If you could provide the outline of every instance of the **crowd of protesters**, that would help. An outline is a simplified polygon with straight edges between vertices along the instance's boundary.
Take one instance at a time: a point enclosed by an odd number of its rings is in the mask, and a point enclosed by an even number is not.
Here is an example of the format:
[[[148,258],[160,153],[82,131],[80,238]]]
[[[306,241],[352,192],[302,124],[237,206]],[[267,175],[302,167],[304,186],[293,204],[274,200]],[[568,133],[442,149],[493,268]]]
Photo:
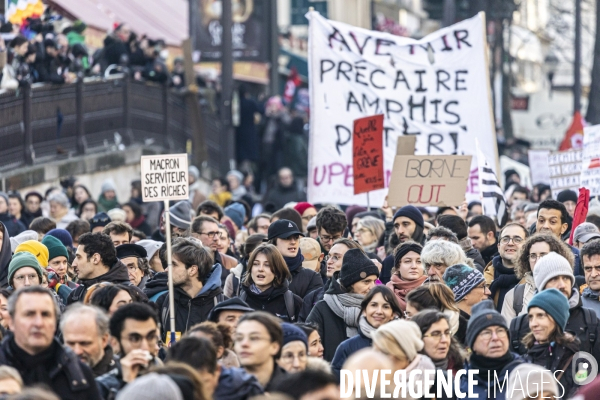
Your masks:
[[[168,82],[171,87],[180,88],[185,86],[182,59],[175,59],[172,75],[167,69],[163,51],[166,47],[164,40],[155,40],[145,36],[137,36],[125,23],[116,25],[111,33],[105,37],[102,48],[93,50],[88,49],[85,40],[86,24],[78,20],[58,31],[56,21],[46,21],[48,17],[44,15],[43,19],[28,19],[23,26],[14,26],[9,22],[0,24],[0,89],[15,90],[24,84],[45,83],[55,84],[72,83],[80,76],[101,76],[115,72],[128,72],[135,80],[163,83]],[[3,36],[11,39],[4,40]]]
[[[579,350],[600,358],[600,236],[598,207],[592,203],[586,222],[573,228],[575,192],[564,191],[555,200],[544,186],[530,192],[519,186],[517,173],[507,174],[512,219],[502,226],[482,213],[477,202],[454,208],[383,207],[373,210],[357,206],[314,205],[284,192],[256,198],[245,175],[235,170],[212,184],[212,193],[201,193],[196,167],[190,167],[190,200],[172,203],[168,209],[141,201],[139,180],[132,182],[130,198],[122,202],[110,180],[104,183],[97,199],[73,177],[43,193],[0,193],[0,335],[0,393],[16,396],[43,390],[64,399],[247,399],[266,393],[296,399],[338,399],[341,370],[382,369],[413,371],[440,370],[452,378],[461,370],[475,370],[475,399],[505,399],[518,380],[514,374],[528,374],[530,386],[544,381],[543,398],[571,398],[580,388],[571,367]],[[167,228],[172,236],[172,265],[168,266],[165,238]],[[169,303],[168,268],[173,268],[174,306]],[[584,399],[593,398],[598,381],[580,390]],[[431,381],[414,379],[405,383],[430,389]],[[288,171],[280,172],[281,185],[292,184]],[[176,343],[171,343],[170,318],[174,315]],[[467,392],[467,373],[459,377],[461,389]],[[565,242],[573,229],[573,247]],[[270,201],[275,212],[264,212]],[[509,380],[493,380],[494,373]],[[169,214],[170,226],[165,225],[165,213]]]

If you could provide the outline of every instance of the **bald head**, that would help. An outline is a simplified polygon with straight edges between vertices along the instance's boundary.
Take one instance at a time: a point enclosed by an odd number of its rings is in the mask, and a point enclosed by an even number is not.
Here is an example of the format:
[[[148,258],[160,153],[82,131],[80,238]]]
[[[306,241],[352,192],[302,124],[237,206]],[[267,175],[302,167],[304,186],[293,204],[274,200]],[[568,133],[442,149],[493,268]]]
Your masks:
[[[373,376],[375,370],[387,370],[391,371],[391,375],[387,375],[386,379],[393,383],[394,366],[390,359],[381,353],[376,351],[371,348],[364,348],[353,354],[347,359],[342,368],[344,370],[349,370],[355,377],[355,370],[364,370],[368,371],[368,376]],[[377,374],[378,378],[375,387],[377,388],[375,398],[378,398],[378,392],[380,389],[380,374]],[[360,382],[362,383],[361,395],[366,396],[366,392],[364,389],[364,382]],[[386,390],[387,393],[393,393],[394,388],[390,385]]]

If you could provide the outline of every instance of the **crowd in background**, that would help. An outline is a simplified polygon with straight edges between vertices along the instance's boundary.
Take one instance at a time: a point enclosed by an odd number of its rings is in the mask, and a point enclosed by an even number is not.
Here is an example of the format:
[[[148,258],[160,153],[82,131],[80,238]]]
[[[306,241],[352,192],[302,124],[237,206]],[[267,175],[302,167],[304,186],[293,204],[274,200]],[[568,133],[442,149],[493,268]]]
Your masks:
[[[190,199],[173,203],[164,211],[158,203],[142,203],[139,180],[132,182],[129,200],[117,199],[115,184],[106,180],[97,199],[73,177],[43,193],[0,193],[0,220],[1,224],[0,275],[0,393],[32,393],[39,384],[64,399],[248,399],[267,392],[276,399],[337,399],[342,369],[409,371],[440,370],[451,379],[461,370],[477,370],[473,398],[485,399],[526,398],[507,395],[518,383],[518,374],[528,375],[530,388],[544,381],[544,398],[570,398],[577,393],[590,400],[600,381],[578,386],[592,372],[573,357],[579,350],[600,357],[600,249],[599,208],[592,203],[586,222],[574,225],[576,193],[564,190],[553,200],[549,188],[537,186],[531,193],[519,185],[519,175],[510,170],[506,176],[511,219],[502,226],[483,214],[480,203],[474,202],[457,207],[382,207],[370,210],[360,206],[312,205],[296,190],[274,192],[262,198],[255,196],[249,177],[235,169],[212,183],[211,193],[203,193],[195,167],[190,167]],[[421,378],[405,382],[415,388],[436,390],[434,383]],[[279,170],[279,184],[294,188],[290,169]],[[169,305],[167,268],[173,268],[174,308]],[[168,228],[172,237],[172,266],[168,265],[164,236]],[[493,374],[509,377],[506,383],[487,380]],[[459,378],[462,391],[466,391],[468,374]],[[175,343],[171,343],[171,315],[174,319]],[[573,231],[573,245],[565,243]]]

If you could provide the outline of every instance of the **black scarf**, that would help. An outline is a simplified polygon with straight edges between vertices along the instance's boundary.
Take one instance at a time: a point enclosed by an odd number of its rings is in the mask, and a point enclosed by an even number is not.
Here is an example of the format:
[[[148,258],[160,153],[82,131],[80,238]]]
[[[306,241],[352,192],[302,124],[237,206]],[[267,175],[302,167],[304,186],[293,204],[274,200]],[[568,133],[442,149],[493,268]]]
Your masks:
[[[473,352],[470,357],[469,363],[470,365],[470,369],[479,370],[478,376],[481,381],[488,382],[488,375],[492,383],[494,370],[499,378],[502,370],[514,359],[514,355],[508,350],[507,353],[501,357],[497,358],[491,358],[479,355]]]
[[[536,342],[532,347],[532,348],[528,350],[527,355],[531,359],[533,363],[544,367],[545,365],[540,364],[540,361],[551,361],[552,352],[554,343],[547,343],[541,344]]]
[[[13,362],[21,374],[25,385],[30,385],[34,383],[43,383],[50,386],[52,382],[50,375],[51,368],[59,362],[56,359],[59,344],[54,340],[49,348],[35,355],[31,355],[19,347],[14,340],[14,336],[11,335],[8,342],[13,358]]]
[[[302,263],[304,259],[300,249],[298,249],[298,254],[294,257],[285,257],[284,255],[284,259],[287,265],[290,272],[294,272],[295,271],[300,267],[302,266]]]

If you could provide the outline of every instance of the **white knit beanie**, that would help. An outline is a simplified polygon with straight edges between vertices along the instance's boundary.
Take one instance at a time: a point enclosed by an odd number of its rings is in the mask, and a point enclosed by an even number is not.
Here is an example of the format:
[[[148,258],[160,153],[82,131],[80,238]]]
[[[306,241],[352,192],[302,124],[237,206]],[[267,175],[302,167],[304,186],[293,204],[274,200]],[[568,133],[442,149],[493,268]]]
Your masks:
[[[412,362],[419,352],[423,349],[424,345],[420,328],[415,322],[399,319],[387,323],[378,328],[373,335],[374,337],[386,333],[392,336],[405,354],[410,362]]]
[[[184,400],[181,391],[173,379],[166,375],[154,373],[150,373],[136,379],[124,387],[117,395],[116,400],[161,400],[165,399],[174,400]]]
[[[540,259],[536,264],[533,270],[533,275],[537,290],[540,291],[544,290],[547,282],[556,277],[561,276],[568,276],[573,284],[575,282],[575,278],[573,274],[573,268],[567,259],[554,252],[551,252]]]
[[[509,375],[508,385],[506,395],[506,400],[521,400],[525,398],[532,398],[541,393],[542,387],[544,392],[550,392],[545,395],[558,396],[559,392],[558,386],[551,372],[538,365],[533,364],[523,363],[516,367]]]

